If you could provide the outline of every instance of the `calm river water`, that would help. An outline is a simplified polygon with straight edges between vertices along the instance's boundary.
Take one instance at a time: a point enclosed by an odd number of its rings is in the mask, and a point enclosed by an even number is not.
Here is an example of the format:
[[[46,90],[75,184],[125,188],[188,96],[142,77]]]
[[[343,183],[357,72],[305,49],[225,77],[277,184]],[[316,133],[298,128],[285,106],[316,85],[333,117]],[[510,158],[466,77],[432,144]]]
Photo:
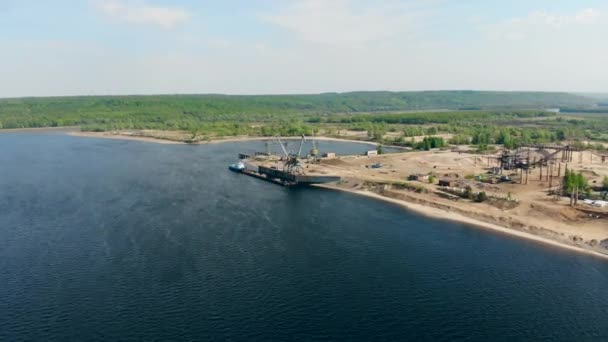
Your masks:
[[[72,137],[57,133],[0,133],[0,341],[194,340],[213,341],[409,340],[414,341],[518,341],[532,340],[591,341],[608,340],[608,261],[457,224],[426,218],[391,205],[342,193],[316,189],[287,189],[226,170],[238,152],[264,150],[264,143],[233,143],[199,146],[158,144]],[[365,145],[321,142],[319,149],[348,153],[365,151]]]

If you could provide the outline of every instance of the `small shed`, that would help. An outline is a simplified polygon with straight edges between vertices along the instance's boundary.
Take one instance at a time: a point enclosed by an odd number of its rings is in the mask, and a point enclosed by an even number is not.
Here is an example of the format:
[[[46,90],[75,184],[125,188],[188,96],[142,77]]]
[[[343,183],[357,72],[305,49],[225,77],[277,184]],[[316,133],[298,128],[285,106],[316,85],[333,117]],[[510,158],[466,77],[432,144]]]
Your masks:
[[[415,180],[423,182],[428,182],[428,181],[430,177],[428,174],[413,174],[408,177],[408,180]]]
[[[334,158],[336,157],[336,153],[330,152],[326,152],[328,153],[323,153],[322,157],[325,158]]]
[[[457,183],[453,180],[445,179],[441,179],[440,181],[439,179],[438,185],[444,187],[456,187],[457,185]]]
[[[378,151],[376,150],[370,150],[366,152],[366,154],[368,157],[371,156],[376,156],[378,155]]]
[[[594,201],[592,205],[596,207],[601,207],[603,208],[608,206],[608,202],[607,201],[597,200],[595,201]]]

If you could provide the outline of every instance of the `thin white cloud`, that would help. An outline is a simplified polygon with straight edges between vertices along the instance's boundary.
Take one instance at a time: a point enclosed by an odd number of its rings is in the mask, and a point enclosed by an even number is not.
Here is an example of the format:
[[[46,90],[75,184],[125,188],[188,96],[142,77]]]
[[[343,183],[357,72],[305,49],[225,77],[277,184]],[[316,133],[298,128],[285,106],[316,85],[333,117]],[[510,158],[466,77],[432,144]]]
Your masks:
[[[546,34],[550,34],[560,30],[577,30],[584,26],[592,25],[598,23],[602,17],[600,10],[592,8],[585,8],[569,15],[563,15],[542,11],[531,12],[528,16],[521,18],[514,18],[498,23],[485,26],[482,28],[491,39],[502,39],[514,41],[523,40],[533,35]]]
[[[411,32],[414,19],[422,13],[419,2],[402,3],[398,1],[373,2],[368,5],[350,0],[300,0],[274,13],[263,15],[262,19],[296,34],[299,39],[309,42],[336,45],[362,45],[367,43],[385,40]]]
[[[592,8],[588,8],[579,11],[571,16],[556,15],[548,13],[540,12],[536,14],[545,24],[550,25],[557,27],[570,24],[591,24],[595,22],[598,18],[600,14],[598,10]]]
[[[106,15],[115,19],[134,24],[145,24],[158,26],[165,29],[171,29],[189,20],[191,16],[189,12],[182,9],[162,7],[148,5],[140,1],[136,2],[130,2],[118,0],[102,0],[97,3],[97,9]]]
[[[231,34],[212,37],[191,23],[177,34],[170,35],[170,49],[157,41],[142,54],[94,35],[87,43],[75,40],[27,42],[0,36],[0,77],[11,82],[0,82],[0,97],[43,95],[192,93],[304,93],[359,90],[403,90],[450,89],[575,91],[604,92],[608,89],[608,70],[605,66],[608,46],[603,44],[608,27],[608,7],[581,8],[570,12],[549,11],[540,13],[531,6],[523,17],[489,22],[483,11],[469,11],[469,6],[460,8],[448,1],[439,5],[438,0],[412,0],[403,5],[401,0],[339,0],[269,1],[280,7],[266,7],[265,23],[273,28],[267,32],[243,22],[238,31],[255,30],[256,34],[241,36]],[[119,3],[118,9],[109,7],[107,15],[117,21],[142,23],[141,19],[136,20],[123,8],[145,8],[144,2],[114,1],[108,3]],[[170,2],[164,0],[146,0],[148,5]],[[143,24],[174,27],[180,22],[164,26],[147,21]],[[213,32],[221,31],[225,27],[219,26]],[[149,37],[159,36],[155,30]],[[276,35],[277,30],[287,35]],[[486,34],[496,39],[486,39]]]

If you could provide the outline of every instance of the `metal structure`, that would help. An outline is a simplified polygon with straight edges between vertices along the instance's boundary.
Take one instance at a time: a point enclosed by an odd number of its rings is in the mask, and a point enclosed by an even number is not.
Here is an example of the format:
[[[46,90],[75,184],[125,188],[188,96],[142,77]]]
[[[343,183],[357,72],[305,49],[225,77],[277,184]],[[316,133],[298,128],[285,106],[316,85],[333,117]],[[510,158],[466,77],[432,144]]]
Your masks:
[[[549,182],[549,188],[552,188],[556,182],[552,178],[561,176],[562,163],[566,164],[573,162],[573,152],[578,151],[583,151],[583,149],[568,145],[563,146],[554,144],[522,144],[515,150],[504,149],[501,155],[494,157],[488,157],[488,167],[490,167],[490,159],[496,160],[498,167],[494,167],[491,171],[495,174],[502,174],[503,170],[511,170],[520,171],[520,184],[527,184],[529,174],[531,169],[539,168],[539,180]],[[582,154],[579,155],[580,162],[582,162]],[[553,173],[557,170],[557,176]],[[534,155],[530,154],[534,151]]]
[[[284,154],[285,160],[284,159],[283,171],[294,174],[302,174],[303,172],[300,162],[300,157],[303,146],[306,141],[306,138],[303,134],[302,136],[297,154],[295,153],[289,153],[280,138],[276,135],[275,139],[279,144]]]
[[[302,134],[297,153],[288,151],[286,144],[281,140],[279,136],[274,136],[274,141],[278,143],[284,155],[279,158],[283,163],[282,170],[273,165],[263,165],[264,161],[277,161],[269,153],[259,152],[255,152],[253,159],[251,154],[246,154],[240,153],[238,158],[242,160],[243,167],[237,169],[240,173],[280,185],[287,186],[294,186],[336,182],[342,179],[338,176],[326,175],[313,175],[305,174],[301,164],[301,156],[306,137]],[[313,139],[313,150],[317,149]],[[312,157],[313,152],[309,157],[318,158],[317,156]],[[257,156],[265,156],[260,158]]]
[[[310,156],[314,158],[312,159],[316,159],[318,157],[319,153],[319,151],[316,145],[315,133],[313,129],[312,131],[312,141],[311,139],[312,144],[312,148],[310,152]]]

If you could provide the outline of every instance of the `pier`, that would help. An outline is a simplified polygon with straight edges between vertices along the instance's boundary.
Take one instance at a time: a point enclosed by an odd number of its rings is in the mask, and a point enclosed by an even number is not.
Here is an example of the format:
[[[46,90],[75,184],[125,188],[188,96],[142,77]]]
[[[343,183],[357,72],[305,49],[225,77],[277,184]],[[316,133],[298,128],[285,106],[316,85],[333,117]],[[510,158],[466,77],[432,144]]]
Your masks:
[[[314,175],[298,174],[278,169],[278,168],[270,166],[258,165],[254,160],[244,160],[245,167],[240,173],[259,179],[271,182],[272,183],[284,186],[290,186],[305,185],[326,183],[339,181],[342,177],[327,175]]]
[[[287,169],[281,165],[282,159],[278,156],[274,156],[264,153],[256,153],[252,156],[244,153],[239,153],[239,158],[245,167],[239,171],[240,173],[276,184],[284,186],[292,186],[317,184],[335,182],[339,181],[342,177],[331,175],[314,175],[306,174],[302,167]]]

